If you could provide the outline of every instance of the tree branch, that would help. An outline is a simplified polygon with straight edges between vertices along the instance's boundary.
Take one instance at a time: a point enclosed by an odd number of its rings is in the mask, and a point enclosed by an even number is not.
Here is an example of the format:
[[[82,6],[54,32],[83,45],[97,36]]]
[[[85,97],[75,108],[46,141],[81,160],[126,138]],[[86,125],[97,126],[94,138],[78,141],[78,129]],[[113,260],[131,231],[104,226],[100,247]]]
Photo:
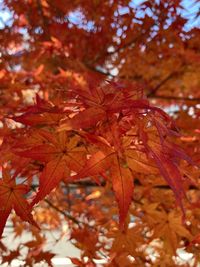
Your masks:
[[[76,180],[73,184],[72,182],[67,184],[66,182],[64,185],[61,186],[64,188],[69,187],[67,186],[74,188],[78,188],[83,187],[81,188],[92,187],[103,187],[107,184],[106,183],[105,181],[100,184],[95,183],[89,180],[85,181],[83,181],[85,180],[77,182]],[[166,184],[162,185],[155,185],[151,187],[154,189],[160,189],[171,190],[170,186]],[[135,187],[139,187],[142,186],[141,182],[137,179],[134,180],[134,185]],[[189,188],[189,190],[199,190],[199,188],[193,185],[190,185]],[[38,187],[38,185],[32,185],[32,188],[34,188]],[[82,223],[81,221],[80,223]]]
[[[51,207],[57,211],[61,214],[68,219],[72,221],[78,225],[79,225],[83,222],[81,222],[69,214],[60,209],[48,200],[46,199],[43,200]]]
[[[119,53],[125,49],[128,48],[136,43],[140,38],[145,36],[147,32],[151,29],[152,25],[150,25],[145,31],[145,32],[140,31],[140,33],[128,42],[121,46],[119,46],[113,51],[109,52],[107,51],[101,54],[97,55],[95,59],[91,62],[92,64],[97,62],[100,58],[107,56],[109,57],[115,54]]]
[[[173,78],[176,73],[177,75],[177,72],[172,71],[174,72],[169,73],[166,78],[165,78],[159,83],[158,84],[158,85],[153,88],[149,94],[147,94],[147,97],[150,97],[155,95],[155,94],[160,88],[161,87],[168,81],[172,78]]]
[[[157,91],[165,84],[170,80],[176,75],[178,75],[181,71],[182,69],[182,72],[187,65],[184,63],[182,63],[182,64],[179,68],[178,70],[174,70],[171,72],[162,80],[147,94],[147,97],[150,97],[155,96]]]
[[[148,96],[149,98],[156,99],[170,100],[183,101],[187,101],[200,102],[200,98],[196,97],[192,98],[186,97],[179,97],[173,96],[157,95],[153,95],[151,96],[152,95]]]

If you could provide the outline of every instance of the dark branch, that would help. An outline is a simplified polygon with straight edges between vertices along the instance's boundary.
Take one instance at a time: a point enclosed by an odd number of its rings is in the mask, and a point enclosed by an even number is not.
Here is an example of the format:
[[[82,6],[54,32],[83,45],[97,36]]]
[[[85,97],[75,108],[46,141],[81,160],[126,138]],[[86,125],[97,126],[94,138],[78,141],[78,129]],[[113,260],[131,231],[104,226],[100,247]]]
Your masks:
[[[43,200],[51,207],[57,211],[65,217],[70,220],[79,225],[83,222],[78,221],[76,218],[75,218],[69,214],[60,209],[48,200],[47,199]]]
[[[147,94],[147,97],[150,97],[155,95],[155,94],[160,88],[161,87],[168,81],[175,76],[176,72],[170,72],[172,73],[168,74],[168,76],[159,83],[158,84],[158,85],[153,88],[149,94]]]
[[[149,98],[156,99],[170,100],[183,101],[187,101],[200,102],[200,98],[193,97],[195,98],[183,97],[170,96],[158,95],[151,95],[153,96],[149,96]]]
[[[62,185],[62,188],[70,187],[73,188],[78,188],[83,187],[81,188],[96,187],[104,187],[106,184],[106,182],[103,182],[100,184],[95,183],[89,180],[83,181],[85,180],[77,182],[71,183],[66,183]],[[153,185],[151,186],[150,184],[148,185],[152,187],[152,189],[154,189],[171,190],[170,186],[166,184],[162,185]],[[139,180],[137,179],[135,179],[134,182],[134,186],[137,187],[143,186]],[[199,190],[199,188],[193,185],[191,185],[190,187],[189,185],[189,190]],[[35,190],[38,186],[39,185],[32,185],[32,188]],[[147,184],[146,186],[148,186]]]

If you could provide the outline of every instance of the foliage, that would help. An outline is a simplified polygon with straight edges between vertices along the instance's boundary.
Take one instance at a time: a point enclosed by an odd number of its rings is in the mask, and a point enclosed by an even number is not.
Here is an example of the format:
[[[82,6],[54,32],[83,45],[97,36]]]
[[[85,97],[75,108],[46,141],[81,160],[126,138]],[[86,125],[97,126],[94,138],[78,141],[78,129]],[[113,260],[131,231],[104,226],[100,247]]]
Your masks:
[[[70,258],[76,266],[97,266],[95,259],[105,259],[105,266],[190,266],[181,259],[180,250],[190,252],[191,266],[197,266],[199,262],[199,215],[199,196],[200,130],[199,126],[200,110],[200,61],[198,1],[190,2],[194,14],[184,18],[184,2],[167,0],[153,1],[102,1],[96,0],[77,1],[33,0],[19,1],[3,0],[1,4],[2,19],[0,33],[0,67],[0,116],[1,156],[0,161],[2,172],[0,183],[0,208],[1,262],[10,264],[14,258],[23,260],[25,266],[31,266],[44,260],[51,267],[54,253],[45,250],[45,246],[48,242],[43,230],[59,232],[59,236],[54,243],[66,236],[81,252],[81,258]],[[22,236],[27,231],[31,233],[32,241],[21,242],[15,250],[10,250],[5,246],[3,231],[9,215],[12,222],[15,238]],[[11,18],[4,21],[7,14]]]

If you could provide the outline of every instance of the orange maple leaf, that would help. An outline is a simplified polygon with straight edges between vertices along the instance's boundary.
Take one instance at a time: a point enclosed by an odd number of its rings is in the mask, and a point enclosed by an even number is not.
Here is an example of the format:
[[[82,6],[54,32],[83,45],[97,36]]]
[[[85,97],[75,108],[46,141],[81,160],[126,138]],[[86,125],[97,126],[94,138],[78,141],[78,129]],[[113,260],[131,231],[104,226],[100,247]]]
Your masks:
[[[0,212],[0,238],[1,236],[4,228],[8,217],[11,212],[12,209],[14,209],[17,215],[24,221],[26,221],[35,226],[39,229],[39,227],[36,222],[35,222],[31,213],[31,206],[24,197],[24,195],[28,193],[29,189],[27,185],[23,184],[16,184],[15,179],[12,179],[6,170],[3,170],[3,176],[1,180],[0,181],[0,201],[1,205]]]
[[[92,155],[86,162],[84,166],[77,175],[71,177],[73,181],[86,177],[99,175],[99,174],[105,177],[111,181],[115,195],[118,204],[119,212],[119,218],[120,228],[122,229],[124,228],[124,224],[129,208],[132,199],[134,186],[133,181],[134,180],[130,169],[129,168],[118,155],[118,153],[112,149],[111,149],[106,152],[99,151]],[[104,174],[108,169],[110,175]]]
[[[54,189],[63,178],[70,176],[70,172],[73,171],[77,172],[82,167],[83,161],[83,156],[85,153],[85,149],[76,146],[80,139],[79,136],[69,137],[66,132],[62,132],[53,134],[44,130],[40,130],[40,136],[42,137],[36,145],[27,150],[16,151],[18,155],[40,161],[45,163],[45,166],[39,178],[40,180],[39,190],[36,196],[33,201],[32,205],[36,204],[41,200]]]

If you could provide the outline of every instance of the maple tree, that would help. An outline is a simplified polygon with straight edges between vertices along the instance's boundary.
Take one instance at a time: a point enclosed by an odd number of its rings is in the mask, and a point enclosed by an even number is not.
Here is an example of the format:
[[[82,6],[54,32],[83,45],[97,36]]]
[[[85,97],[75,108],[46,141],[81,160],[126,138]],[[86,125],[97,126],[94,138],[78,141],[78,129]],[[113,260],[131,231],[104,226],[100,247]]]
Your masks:
[[[95,260],[105,259],[105,266],[118,267],[141,266],[199,266],[200,225],[199,220],[200,214],[199,190],[200,140],[200,61],[199,2],[194,0],[189,3],[180,0],[140,1],[119,0],[113,1],[86,0],[82,1],[29,0],[23,1],[5,0],[0,3],[2,18],[0,22],[0,116],[1,156],[0,160],[2,177],[0,181],[0,237],[1,263],[11,264],[13,259],[23,260],[24,266],[32,266],[45,260],[50,267],[55,253],[44,249],[48,241],[44,231],[57,231],[59,235],[54,244],[65,236],[81,251],[81,258],[70,258],[74,266],[99,266]],[[13,250],[6,247],[4,229],[8,217],[12,224],[15,239],[26,233],[31,233],[32,241],[22,242]],[[189,255],[192,265],[181,258],[181,251]]]

